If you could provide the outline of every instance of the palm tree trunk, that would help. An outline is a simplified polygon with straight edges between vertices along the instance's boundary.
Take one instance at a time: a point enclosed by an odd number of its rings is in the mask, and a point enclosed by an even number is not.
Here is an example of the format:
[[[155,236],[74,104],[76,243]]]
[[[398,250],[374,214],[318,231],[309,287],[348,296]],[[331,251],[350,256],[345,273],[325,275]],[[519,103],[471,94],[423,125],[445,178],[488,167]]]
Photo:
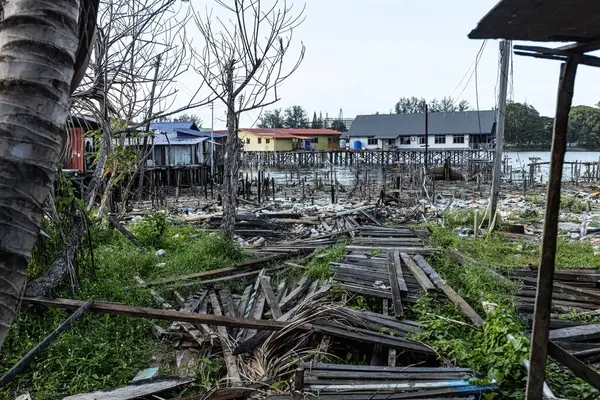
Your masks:
[[[5,19],[0,28],[0,304],[0,346],[4,342],[17,311],[26,281],[26,269],[39,233],[39,228],[43,212],[42,205],[48,194],[55,176],[56,165],[65,139],[65,124],[68,114],[70,88],[72,83],[79,40],[78,27],[80,8],[80,0],[8,0],[3,2]]]

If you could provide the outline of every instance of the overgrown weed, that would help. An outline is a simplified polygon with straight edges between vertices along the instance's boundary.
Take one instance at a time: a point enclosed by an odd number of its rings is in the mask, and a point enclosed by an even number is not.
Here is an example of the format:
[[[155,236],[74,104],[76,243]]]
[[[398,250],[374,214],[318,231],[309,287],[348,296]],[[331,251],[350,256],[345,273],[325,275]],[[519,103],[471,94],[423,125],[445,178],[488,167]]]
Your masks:
[[[92,227],[95,249],[95,271],[89,268],[90,258],[87,250],[78,256],[80,289],[76,297],[83,300],[92,299],[109,301],[144,307],[157,307],[147,289],[138,285],[133,277],[138,276],[147,281],[229,266],[246,258],[241,248],[217,234],[211,235],[189,227],[164,226],[159,216],[136,228],[128,226],[148,247],[137,248],[118,233],[98,224]],[[89,313],[78,321],[10,383],[0,390],[0,399],[10,399],[29,391],[34,398],[60,398],[68,395],[124,385],[131,380],[137,371],[156,364],[153,355],[163,353],[163,345],[152,336],[148,319],[109,316]],[[67,311],[25,305],[19,314],[3,347],[0,359],[0,374],[4,373],[27,352],[68,317]],[[66,289],[59,289],[53,296],[60,297],[72,297]],[[36,273],[42,273],[49,265],[35,264]],[[155,254],[158,248],[166,250],[162,256]],[[53,258],[47,257],[47,263],[53,262]]]

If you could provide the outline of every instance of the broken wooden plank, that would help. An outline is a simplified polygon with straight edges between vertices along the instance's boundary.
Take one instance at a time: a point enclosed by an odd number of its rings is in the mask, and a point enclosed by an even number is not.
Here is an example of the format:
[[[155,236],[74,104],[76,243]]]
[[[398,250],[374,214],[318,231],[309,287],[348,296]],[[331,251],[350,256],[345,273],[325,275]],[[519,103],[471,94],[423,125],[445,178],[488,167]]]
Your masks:
[[[483,320],[471,306],[446,283],[443,279],[426,261],[421,255],[416,255],[413,259],[420,268],[428,275],[431,280],[448,298],[451,301],[459,307],[463,312],[475,325],[482,326],[483,324]]]
[[[68,329],[74,322],[83,316],[85,312],[89,310],[93,305],[93,300],[86,301],[60,325],[43,340],[28,352],[0,378],[0,387],[5,385],[9,382],[32,361],[32,359],[45,350],[49,346],[59,337],[61,333]]]
[[[235,309],[232,294],[229,289],[223,289],[219,291],[219,297],[223,305],[224,315],[232,317],[238,317],[237,310]]]
[[[553,341],[551,339],[548,343],[548,355],[571,370],[575,376],[580,378],[598,390],[600,390],[600,375],[593,369],[563,349]]]
[[[247,285],[242,295],[239,305],[238,313],[240,317],[245,318],[246,318],[246,314],[245,314],[248,303],[250,299],[250,295],[253,289],[253,285]]]
[[[429,355],[437,354],[431,348],[421,343],[379,333],[357,328],[350,328],[346,326],[334,323],[319,323],[314,325],[315,332],[323,333],[332,336],[372,344],[380,344],[386,347],[423,353]]]
[[[285,258],[288,256],[281,254],[276,254],[233,265],[235,266],[217,269],[186,275],[172,277],[146,283],[150,286],[175,282],[192,279],[203,278],[207,278],[229,273],[236,272],[274,261],[280,260]]]
[[[259,277],[260,283],[267,303],[270,309],[272,314],[275,319],[281,317],[282,313],[277,300],[276,296],[270,283],[269,277],[263,275]]]
[[[143,381],[136,384],[132,384],[116,389],[104,391],[99,391],[91,393],[74,395],[63,398],[63,400],[129,400],[147,396],[176,388],[190,383],[194,381],[193,379],[165,378],[161,378],[151,381]]]
[[[403,274],[401,264],[400,257],[400,253],[397,249],[393,254],[393,258],[394,266],[396,270],[396,276],[398,283],[399,289],[401,293],[405,294],[409,291],[408,290]]]
[[[411,272],[421,287],[425,292],[435,292],[436,288],[428,277],[426,273],[412,260],[408,254],[404,253],[400,253],[400,258]]]
[[[223,316],[207,315],[171,310],[163,310],[150,308],[130,306],[122,304],[96,301],[88,310],[92,312],[113,315],[137,317],[204,324],[219,326],[224,326],[234,328],[244,328],[272,331],[276,331],[286,328],[288,324],[280,321],[237,318]],[[86,302],[78,300],[42,298],[44,297],[32,298],[24,297],[23,302],[31,304],[47,306],[48,307],[68,309],[75,309],[80,307]],[[311,329],[308,325],[306,329]]]
[[[402,306],[401,295],[399,287],[398,280],[396,273],[396,269],[394,263],[393,255],[390,253],[388,256],[388,268],[390,285],[391,289],[392,301],[393,306],[395,315],[397,318],[401,318],[404,312]]]
[[[241,384],[241,379],[235,358],[232,354],[230,344],[227,328],[223,326],[218,326],[217,329],[218,334],[221,345],[227,371],[227,377],[232,386],[235,386]],[[209,295],[214,314],[217,316],[221,316],[223,314],[216,294],[213,290]]]
[[[550,340],[579,341],[588,341],[600,339],[600,324],[585,324],[587,325],[582,325],[557,329],[550,331],[549,336]]]
[[[258,332],[236,347],[233,352],[233,355],[241,354],[253,350],[265,341],[271,333],[269,332]],[[314,294],[305,298],[304,302],[313,301],[325,296],[328,294],[331,287],[330,285],[325,285],[317,290]],[[277,319],[278,322],[282,322],[287,321],[294,316],[300,307],[304,304],[301,302]]]
[[[366,253],[383,252],[391,252],[397,250],[403,253],[412,254],[429,255],[433,255],[440,250],[420,247],[388,247],[390,246],[383,247],[363,246],[353,245],[349,245],[344,248],[349,251]]]
[[[115,228],[132,243],[137,247],[141,247],[141,246],[137,238],[118,221],[113,217],[109,215],[108,218],[109,223]]]

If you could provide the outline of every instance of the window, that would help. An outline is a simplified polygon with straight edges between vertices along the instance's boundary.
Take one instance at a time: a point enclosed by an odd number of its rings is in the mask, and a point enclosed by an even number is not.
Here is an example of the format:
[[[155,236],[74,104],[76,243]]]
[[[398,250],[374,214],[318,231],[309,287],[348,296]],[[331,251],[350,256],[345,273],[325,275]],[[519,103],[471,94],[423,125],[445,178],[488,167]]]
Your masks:
[[[378,142],[376,138],[368,138],[368,145],[377,145],[378,143]]]
[[[401,137],[400,140],[400,144],[403,145],[410,145],[411,143],[410,137]]]
[[[446,142],[446,136],[444,135],[435,135],[435,139],[434,143],[437,144],[445,144]]]
[[[262,143],[262,138],[260,137],[257,138],[257,143],[260,144]]]
[[[421,145],[426,145],[426,137],[424,136],[419,136],[418,139],[418,144]]]
[[[389,146],[394,146],[395,144],[395,139],[388,139],[386,143]]]
[[[318,142],[318,138],[316,137],[311,139],[311,143],[317,144]]]
[[[266,140],[266,144],[269,144],[271,140],[269,139],[271,138],[267,138]]]
[[[464,135],[453,135],[453,143],[456,144],[461,144],[465,143],[465,139]]]
[[[246,138],[246,144],[250,144],[250,138]]]
[[[333,142],[333,138],[329,137],[326,139],[328,139],[328,143],[332,143]]]

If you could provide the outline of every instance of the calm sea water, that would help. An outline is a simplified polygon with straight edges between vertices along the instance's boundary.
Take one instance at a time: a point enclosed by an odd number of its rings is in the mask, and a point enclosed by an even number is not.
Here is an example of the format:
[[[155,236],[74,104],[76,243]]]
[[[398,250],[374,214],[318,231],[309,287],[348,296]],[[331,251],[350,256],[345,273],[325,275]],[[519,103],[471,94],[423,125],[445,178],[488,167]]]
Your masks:
[[[527,174],[529,170],[528,164],[534,161],[533,158],[539,158],[538,162],[550,162],[550,151],[533,151],[531,152],[506,152],[505,156],[509,157],[509,165],[513,166],[513,171],[524,170]],[[565,161],[572,162],[600,162],[600,152],[592,151],[588,152],[576,151],[570,151],[565,154]],[[549,165],[545,165],[539,167],[536,171],[536,180],[543,176],[544,180],[548,178]],[[571,179],[571,165],[565,165],[563,169],[563,179]],[[581,173],[584,173],[583,167]]]

